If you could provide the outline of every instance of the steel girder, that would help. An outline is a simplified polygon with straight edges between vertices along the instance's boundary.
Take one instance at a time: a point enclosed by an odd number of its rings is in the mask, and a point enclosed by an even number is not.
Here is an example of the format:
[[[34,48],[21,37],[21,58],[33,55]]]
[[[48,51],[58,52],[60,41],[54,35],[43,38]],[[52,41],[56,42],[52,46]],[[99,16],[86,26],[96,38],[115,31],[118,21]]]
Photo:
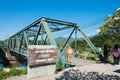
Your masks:
[[[97,50],[95,46],[94,45],[84,33],[76,23],[67,22],[59,20],[58,20],[47,18],[42,17],[42,18],[39,19],[26,27],[15,34],[8,39],[4,41],[4,48],[8,49],[14,52],[22,55],[27,56],[26,50],[28,49],[28,45],[35,45],[39,43],[41,43],[38,45],[42,45],[47,44],[47,41],[48,39],[51,45],[56,45],[54,46],[58,47],[54,38],[52,35],[53,32],[55,32],[68,29],[73,28],[73,29],[69,36],[68,35],[68,39],[65,42],[62,48],[62,49],[59,50],[59,52],[58,56],[62,61],[63,62],[65,62],[65,59],[62,58],[62,54],[61,53],[65,47],[71,37],[74,31],[75,33],[75,38],[77,38],[77,31],[81,32],[80,33],[86,41],[95,52],[97,52]],[[76,40],[78,39],[75,39],[75,52],[76,50],[77,44]],[[41,40],[42,41],[38,42],[38,38],[40,35]],[[43,38],[44,35],[47,38]],[[62,63],[64,64],[66,63]]]

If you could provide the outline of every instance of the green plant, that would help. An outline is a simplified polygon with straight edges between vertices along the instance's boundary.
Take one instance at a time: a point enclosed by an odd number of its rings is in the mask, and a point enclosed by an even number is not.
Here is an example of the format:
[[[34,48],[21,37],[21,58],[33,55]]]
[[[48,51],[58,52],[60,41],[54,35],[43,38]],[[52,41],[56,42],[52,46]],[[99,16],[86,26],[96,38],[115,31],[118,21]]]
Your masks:
[[[23,74],[27,74],[27,70],[22,70],[21,69],[20,74],[25,75]]]
[[[3,68],[0,68],[0,80],[8,78],[7,77],[6,72],[4,72]]]
[[[10,76],[16,76],[20,75],[20,70],[15,69],[17,68],[12,68],[9,73],[10,73]]]
[[[114,60],[113,56],[112,55],[111,53],[108,58],[108,62],[112,64],[113,64]]]
[[[16,68],[12,68],[9,72],[6,72],[2,69],[4,68],[0,68],[0,80],[5,79],[11,76],[18,76],[22,75],[27,74],[27,70],[17,70]]]

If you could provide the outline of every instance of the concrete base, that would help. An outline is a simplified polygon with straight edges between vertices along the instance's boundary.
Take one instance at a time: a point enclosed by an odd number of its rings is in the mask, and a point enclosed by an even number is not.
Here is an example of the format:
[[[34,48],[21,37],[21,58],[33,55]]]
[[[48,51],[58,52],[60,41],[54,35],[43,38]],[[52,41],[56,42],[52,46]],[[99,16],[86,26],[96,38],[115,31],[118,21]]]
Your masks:
[[[27,73],[28,77],[28,78],[32,78],[40,76],[46,76],[44,75],[54,74],[55,73],[56,65],[57,64],[52,64],[54,65],[48,65],[35,67],[31,68],[28,66],[28,75]]]

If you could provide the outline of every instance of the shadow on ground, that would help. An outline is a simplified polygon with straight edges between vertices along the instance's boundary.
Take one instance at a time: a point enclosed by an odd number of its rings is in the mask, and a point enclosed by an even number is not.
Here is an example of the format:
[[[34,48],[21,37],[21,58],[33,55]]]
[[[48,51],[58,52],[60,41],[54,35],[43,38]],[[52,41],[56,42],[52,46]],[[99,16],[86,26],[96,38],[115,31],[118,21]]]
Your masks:
[[[120,73],[120,69],[116,70],[112,72]]]

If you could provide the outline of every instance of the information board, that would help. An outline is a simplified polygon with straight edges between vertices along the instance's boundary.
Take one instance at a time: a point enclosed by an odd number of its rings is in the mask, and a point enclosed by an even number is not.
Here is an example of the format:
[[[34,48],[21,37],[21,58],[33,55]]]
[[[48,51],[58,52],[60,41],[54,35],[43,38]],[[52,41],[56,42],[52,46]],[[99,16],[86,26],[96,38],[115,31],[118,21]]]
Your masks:
[[[39,65],[50,64],[58,62],[57,61],[57,57],[58,59],[57,55],[58,51],[56,47],[52,45],[29,45],[27,53],[28,53],[28,60],[29,66]]]

